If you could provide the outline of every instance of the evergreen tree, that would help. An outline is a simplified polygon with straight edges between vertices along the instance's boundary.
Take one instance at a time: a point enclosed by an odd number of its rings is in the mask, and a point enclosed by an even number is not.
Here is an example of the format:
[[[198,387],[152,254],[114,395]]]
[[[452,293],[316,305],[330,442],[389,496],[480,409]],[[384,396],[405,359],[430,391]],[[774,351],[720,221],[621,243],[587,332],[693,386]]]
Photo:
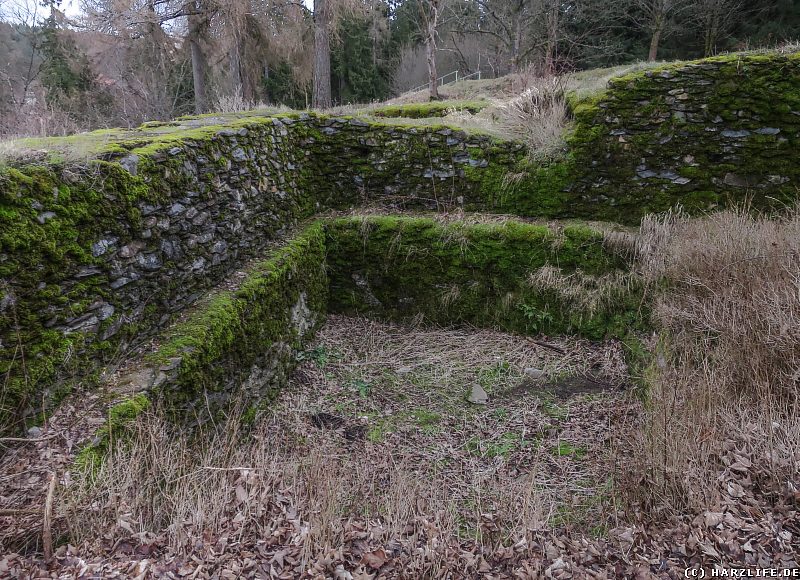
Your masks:
[[[381,38],[376,42],[370,35],[369,22],[363,19],[351,19],[343,22],[341,40],[333,52],[332,61],[334,100],[340,103],[368,102],[387,98],[390,94],[390,69],[383,56],[383,42]]]
[[[59,110],[80,124],[96,125],[100,119],[108,119],[112,114],[114,104],[112,96],[98,85],[96,76],[86,55],[77,45],[68,31],[63,28],[64,15],[58,9],[61,0],[48,0],[44,6],[50,8],[50,13],[42,25],[42,40],[40,48],[42,61],[41,70],[41,83],[45,90],[45,97],[48,105]]]

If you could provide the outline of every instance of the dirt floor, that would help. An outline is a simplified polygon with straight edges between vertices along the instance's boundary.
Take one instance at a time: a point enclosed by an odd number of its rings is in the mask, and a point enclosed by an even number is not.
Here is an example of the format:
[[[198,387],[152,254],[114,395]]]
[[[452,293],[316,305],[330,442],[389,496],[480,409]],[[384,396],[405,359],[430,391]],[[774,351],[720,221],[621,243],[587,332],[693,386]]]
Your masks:
[[[68,402],[33,443],[12,443],[2,460],[1,505],[36,510],[3,518],[0,577],[273,578],[683,578],[686,566],[711,563],[727,550],[738,550],[743,564],[797,566],[794,544],[800,535],[796,507],[766,507],[747,484],[733,489],[717,511],[659,522],[640,522],[620,504],[619,486],[629,474],[624,440],[642,409],[630,386],[620,344],[551,337],[530,338],[477,329],[432,329],[333,316],[304,354],[290,384],[247,431],[238,416],[217,427],[201,444],[177,435],[155,414],[136,427],[129,448],[120,448],[91,482],[67,469],[80,437],[88,436]],[[53,468],[59,473],[51,531],[58,547],[49,562],[41,558],[41,512]],[[476,393],[487,398],[484,405],[468,401]]]

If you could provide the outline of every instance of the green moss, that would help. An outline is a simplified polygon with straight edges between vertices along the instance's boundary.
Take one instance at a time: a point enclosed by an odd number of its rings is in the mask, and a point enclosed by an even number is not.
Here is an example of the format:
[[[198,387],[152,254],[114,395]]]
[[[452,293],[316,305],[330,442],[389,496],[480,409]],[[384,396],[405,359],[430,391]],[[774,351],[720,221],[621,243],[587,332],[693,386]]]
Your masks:
[[[606,91],[586,99],[568,96],[574,120],[566,136],[566,150],[557,159],[532,160],[521,144],[468,133],[439,123],[428,125],[328,115],[264,111],[196,116],[169,123],[147,123],[134,130],[110,129],[66,137],[17,141],[22,148],[49,150],[49,160],[40,164],[18,160],[0,170],[0,279],[17,302],[0,314],[2,343],[15,346],[0,353],[5,391],[0,421],[16,415],[56,382],[112,351],[121,339],[152,332],[165,312],[160,305],[176,290],[168,284],[152,299],[137,322],[123,327],[113,340],[63,331],[64,318],[83,314],[99,299],[114,304],[106,258],[92,256],[92,244],[107,234],[118,238],[120,246],[138,237],[143,226],[140,204],[170,201],[196,185],[190,164],[196,155],[206,157],[204,186],[231,164],[226,133],[255,150],[280,133],[281,141],[270,151],[290,196],[269,208],[280,223],[291,224],[325,208],[345,209],[381,199],[401,185],[409,205],[462,203],[466,209],[555,218],[576,217],[635,225],[646,213],[663,211],[679,203],[695,214],[740,202],[749,195],[756,210],[790,206],[796,202],[800,168],[795,159],[800,121],[792,111],[800,110],[800,56],[752,52],[659,67],[613,79]],[[336,286],[336,307],[402,318],[416,310],[436,320],[494,325],[521,332],[578,331],[586,336],[621,335],[625,326],[644,324],[638,289],[614,294],[611,305],[592,312],[577,309],[556,292],[533,290],[522,282],[532,270],[548,265],[600,292],[603,277],[628,266],[600,248],[599,234],[580,226],[549,234],[523,228],[443,228],[411,221],[375,224],[368,250],[350,225],[328,240],[345,276],[361,267],[379,305],[375,306],[351,278]],[[243,339],[251,355],[257,349],[246,340],[252,322],[265,314],[241,295],[217,295],[205,301],[205,315],[168,342],[162,356],[186,359],[184,381],[198,390],[221,378],[206,369]],[[432,116],[454,106],[481,107],[484,103],[436,103],[379,109],[378,115]],[[267,289],[279,285],[277,279],[250,287],[251,294],[281,308],[289,298]],[[673,115],[669,89],[688,89],[687,109],[694,117]],[[139,156],[137,177],[112,161],[130,153]],[[270,344],[282,324],[272,321],[255,332]],[[97,266],[100,272],[80,281],[74,275],[85,266]],[[750,134],[727,137],[714,128],[738,128]],[[777,135],[757,133],[766,126],[782,129]],[[255,188],[273,187],[272,174]],[[408,290],[415,279],[422,281],[419,293]],[[392,272],[384,265],[381,252],[390,257]],[[711,84],[692,84],[702,74]],[[274,263],[271,272],[285,271]]]
[[[719,207],[739,203],[749,195],[752,207],[762,210],[777,208],[796,198],[796,185],[800,180],[800,170],[787,151],[796,146],[797,117],[790,113],[800,105],[800,59],[797,54],[763,53],[741,53],[708,59],[666,65],[612,79],[606,92],[583,101],[574,100],[575,128],[567,140],[576,171],[571,174],[569,204],[574,216],[588,216],[634,224],[646,213],[665,211],[679,203],[694,214]],[[641,179],[637,175],[640,164],[657,175],[662,172],[673,173],[691,180],[688,184],[655,177]],[[727,172],[743,176],[759,187],[741,188],[725,186]],[[728,138],[720,133],[726,129],[750,131],[746,137]],[[760,128],[781,128],[780,135],[758,134]],[[682,102],[688,114],[673,113]],[[669,95],[674,88],[687,92]],[[788,178],[784,183],[769,176]]]
[[[313,335],[313,331],[324,319],[328,288],[327,278],[323,264],[325,255],[323,226],[318,223],[310,226],[288,244],[276,251],[271,258],[256,265],[237,290],[218,293],[207,298],[182,322],[170,331],[159,349],[147,357],[146,362],[155,367],[172,367],[180,360],[169,390],[160,394],[176,412],[184,412],[197,401],[197,395],[204,390],[220,391],[233,380],[240,379],[256,364],[265,356],[275,356],[282,366],[276,370],[274,384],[269,384],[257,395],[263,400],[270,400],[307,340]],[[294,316],[305,316],[301,323]],[[278,350],[270,354],[271,347]]]
[[[475,436],[471,437],[466,444],[467,450],[473,455],[480,457],[492,459],[499,457],[507,457],[515,450],[534,444],[535,441],[525,439],[519,434],[511,432],[506,432],[496,439],[483,440]]]
[[[648,376],[649,370],[652,364],[653,357],[642,340],[635,333],[628,333],[622,340],[623,348],[629,375],[637,389],[638,394],[643,400],[647,398],[648,392]]]
[[[426,409],[418,409],[408,412],[418,426],[424,429],[431,429],[441,422],[441,415]]]
[[[576,446],[566,441],[559,441],[553,451],[554,455],[561,457],[564,456],[572,457],[576,459],[582,459],[586,456],[587,450],[585,447],[580,446]]]
[[[431,117],[442,117],[454,110],[465,110],[473,114],[478,113],[490,104],[486,101],[431,101],[433,102],[385,106],[368,110],[368,114],[378,117],[430,118]]]
[[[114,405],[108,411],[106,423],[98,430],[92,443],[82,448],[76,456],[74,467],[83,472],[94,473],[98,468],[115,443],[124,441],[126,436],[125,430],[134,420],[151,406],[151,400],[144,394],[137,394]]]
[[[629,280],[619,284],[606,302],[591,310],[581,310],[575,301],[556,291],[547,291],[530,284],[528,276],[544,266],[553,267],[564,276],[579,275],[584,281],[627,271],[628,266],[622,258],[605,249],[602,233],[582,225],[568,225],[560,233],[543,226],[512,222],[501,224],[441,224],[422,218],[372,217],[339,219],[328,222],[328,260],[331,283],[330,308],[333,312],[365,313],[391,319],[410,319],[422,313],[429,322],[440,324],[467,324],[496,327],[518,332],[578,333],[591,338],[624,334],[630,326],[647,325],[641,310],[641,287]],[[593,287],[587,284],[587,291],[592,293]]]
[[[60,167],[32,165],[0,169],[0,212],[4,222],[0,237],[3,259],[0,263],[0,276],[4,281],[4,290],[18,297],[11,309],[0,314],[0,333],[6,342],[20,348],[4,349],[0,355],[0,370],[5,376],[5,395],[0,413],[0,425],[6,425],[43,390],[59,376],[68,377],[74,369],[86,370],[87,348],[94,338],[79,332],[69,334],[46,327],[45,323],[63,323],[63,317],[82,315],[93,302],[108,298],[107,274],[103,268],[99,274],[79,281],[70,278],[83,266],[101,264],[91,253],[92,244],[105,234],[128,240],[139,219],[138,202],[153,199],[150,190],[142,180],[131,175],[116,164],[99,161],[75,170],[78,178],[68,185],[60,178]],[[51,313],[54,304],[63,307],[55,319]]]

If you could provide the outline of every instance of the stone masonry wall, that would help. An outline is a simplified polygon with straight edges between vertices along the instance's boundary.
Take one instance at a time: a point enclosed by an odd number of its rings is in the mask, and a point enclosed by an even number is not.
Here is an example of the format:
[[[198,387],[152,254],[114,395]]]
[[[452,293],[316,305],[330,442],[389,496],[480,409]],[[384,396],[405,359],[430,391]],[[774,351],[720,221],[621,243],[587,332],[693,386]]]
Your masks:
[[[56,397],[70,385],[61,379],[90,374],[91,369],[158,331],[225,277],[289,234],[300,221],[324,209],[344,209],[379,200],[390,205],[498,210],[523,216],[577,217],[635,225],[643,215],[681,204],[690,211],[702,211],[748,200],[757,208],[794,205],[800,185],[800,55],[772,53],[728,56],[652,69],[613,79],[606,93],[574,105],[575,121],[565,156],[541,165],[527,159],[523,145],[441,126],[408,126],[351,118],[299,113],[269,117],[201,118],[145,126],[110,137],[104,132],[64,139],[108,140],[94,161],[77,164],[40,163],[0,169],[0,406],[0,428],[33,414],[44,399]]]
[[[633,224],[645,213],[663,211],[679,203],[691,211],[714,209],[751,199],[756,208],[794,206],[800,182],[800,54],[783,55],[773,53],[725,56],[640,72],[610,80],[608,91],[596,99],[576,106],[576,131],[570,143],[576,167],[582,168],[568,188],[581,213]]]
[[[34,165],[0,171],[0,334],[0,371],[5,385],[0,406],[0,419],[32,413],[45,395],[58,396],[59,378],[86,371],[86,361],[106,358],[151,335],[235,269],[262,253],[269,244],[289,232],[299,221],[322,209],[353,207],[373,198],[403,194],[403,203],[434,204],[442,196],[468,205],[483,195],[462,168],[479,171],[491,164],[512,164],[522,153],[520,146],[441,127],[401,127],[366,123],[357,119],[333,118],[303,114],[271,118],[255,117],[216,127],[187,128],[115,153],[112,161],[99,161],[82,167]]]

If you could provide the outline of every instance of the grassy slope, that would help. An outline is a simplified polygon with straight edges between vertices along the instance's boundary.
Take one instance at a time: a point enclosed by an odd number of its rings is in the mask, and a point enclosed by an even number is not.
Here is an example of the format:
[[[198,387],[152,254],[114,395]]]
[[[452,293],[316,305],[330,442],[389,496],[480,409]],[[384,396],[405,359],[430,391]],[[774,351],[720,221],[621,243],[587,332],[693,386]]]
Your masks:
[[[428,104],[426,91],[407,93],[384,103],[340,106],[327,110],[326,114],[364,117],[368,120],[390,124],[440,125],[445,124],[469,130],[485,132],[501,137],[509,137],[508,132],[498,125],[498,107],[525,89],[535,84],[536,79],[530,75],[516,74],[493,79],[471,80],[450,84],[442,88],[443,101]],[[214,112],[203,115],[182,117],[170,122],[149,122],[135,128],[111,128],[66,136],[18,138],[0,142],[0,165],[21,156],[41,160],[82,162],[100,155],[119,153],[153,143],[168,141],[179,137],[188,138],[192,132],[199,136],[209,128],[232,124],[252,117],[294,116],[300,113],[283,107],[261,107],[253,110],[230,112]],[[638,64],[578,72],[564,77],[566,88],[582,98],[603,89],[609,79],[663,63],[636,63]]]

